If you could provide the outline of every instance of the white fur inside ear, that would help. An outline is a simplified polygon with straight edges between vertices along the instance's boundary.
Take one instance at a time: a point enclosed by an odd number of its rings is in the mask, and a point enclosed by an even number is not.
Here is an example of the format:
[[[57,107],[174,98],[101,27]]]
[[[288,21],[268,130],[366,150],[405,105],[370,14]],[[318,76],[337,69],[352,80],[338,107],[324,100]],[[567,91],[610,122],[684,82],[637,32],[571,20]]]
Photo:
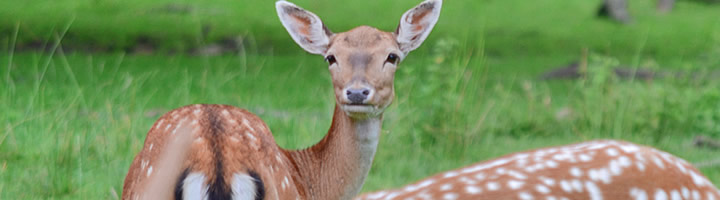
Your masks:
[[[411,51],[419,47],[429,34],[438,20],[442,4],[442,0],[428,0],[407,11],[401,18],[400,23],[396,32],[397,40],[401,50],[406,54]]]
[[[318,16],[291,3],[286,1],[276,1],[276,9],[280,20],[295,42],[308,52],[315,54],[324,54],[327,50],[332,33],[324,26],[321,20]]]

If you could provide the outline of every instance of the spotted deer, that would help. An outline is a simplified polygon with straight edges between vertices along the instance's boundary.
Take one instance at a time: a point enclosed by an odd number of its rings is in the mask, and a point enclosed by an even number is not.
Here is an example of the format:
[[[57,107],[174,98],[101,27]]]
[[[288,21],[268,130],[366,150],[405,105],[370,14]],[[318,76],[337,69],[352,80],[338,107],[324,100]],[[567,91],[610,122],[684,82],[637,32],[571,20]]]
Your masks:
[[[562,146],[538,149],[509,155],[450,171],[437,174],[401,188],[365,194],[355,199],[382,199],[386,200],[399,199],[439,199],[452,200],[456,199],[549,200],[621,200],[629,199],[640,200],[654,199],[659,200],[720,200],[720,191],[694,167],[685,161],[670,154],[656,149],[627,142],[610,140],[600,140]]]
[[[268,127],[260,118],[245,110],[225,105],[192,105],[173,110],[161,117],[148,132],[143,148],[137,155],[131,165],[123,187],[123,199],[314,199],[322,200],[351,199],[359,192],[370,169],[379,139],[384,110],[390,105],[394,97],[393,78],[398,64],[411,51],[417,48],[425,40],[437,21],[441,7],[442,0],[428,0],[403,14],[395,32],[386,32],[367,26],[361,26],[342,33],[332,33],[322,22],[318,16],[286,1],[276,1],[276,9],[281,22],[296,43],[309,53],[323,55],[329,66],[336,104],[331,125],[326,136],[314,146],[300,150],[288,150],[278,147]]]

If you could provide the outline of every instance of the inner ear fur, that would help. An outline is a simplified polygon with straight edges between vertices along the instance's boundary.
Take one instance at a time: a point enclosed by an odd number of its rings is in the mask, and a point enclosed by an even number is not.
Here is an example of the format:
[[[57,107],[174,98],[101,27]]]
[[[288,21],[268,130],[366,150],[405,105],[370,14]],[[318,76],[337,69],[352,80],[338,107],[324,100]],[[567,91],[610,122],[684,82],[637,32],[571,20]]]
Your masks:
[[[409,10],[402,15],[399,25],[395,32],[396,37],[400,48],[405,54],[419,47],[429,34],[438,20],[442,4],[442,0],[428,0]]]
[[[296,43],[305,50],[310,53],[317,54],[323,54],[327,51],[330,39],[333,34],[323,23],[319,17],[315,14],[286,1],[276,1],[276,7],[277,13],[283,25]]]

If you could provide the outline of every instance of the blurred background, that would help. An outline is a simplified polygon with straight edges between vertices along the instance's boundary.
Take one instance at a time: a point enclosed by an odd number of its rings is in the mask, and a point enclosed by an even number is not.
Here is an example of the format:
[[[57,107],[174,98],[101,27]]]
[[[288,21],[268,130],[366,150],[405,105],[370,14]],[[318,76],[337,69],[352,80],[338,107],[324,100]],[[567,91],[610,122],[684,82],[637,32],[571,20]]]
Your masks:
[[[535,0],[445,0],[439,22],[424,44],[401,63],[395,79],[396,98],[385,114],[383,133],[376,158],[363,192],[408,184],[425,176],[518,151],[596,139],[622,139],[662,149],[693,163],[718,186],[720,182],[720,81],[720,3],[716,0]],[[329,126],[334,103],[329,74],[321,56],[311,55],[299,48],[280,25],[272,0],[253,1],[243,0],[25,0],[21,1],[0,1],[0,172],[0,199],[118,199],[129,165],[143,144],[145,135],[157,118],[171,109],[194,103],[228,104],[247,109],[262,117],[272,130],[279,145],[291,149],[308,147],[323,138]],[[388,31],[394,31],[401,15],[420,1],[334,0],[297,0],[292,2],[319,15],[331,30],[339,33],[362,24]]]

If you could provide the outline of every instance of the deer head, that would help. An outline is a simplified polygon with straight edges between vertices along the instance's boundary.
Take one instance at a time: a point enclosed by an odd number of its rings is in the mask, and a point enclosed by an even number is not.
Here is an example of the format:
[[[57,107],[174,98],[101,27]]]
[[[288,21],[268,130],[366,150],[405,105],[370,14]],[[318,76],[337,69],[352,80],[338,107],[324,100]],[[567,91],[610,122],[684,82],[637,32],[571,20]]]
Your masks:
[[[379,117],[391,103],[394,96],[393,80],[397,66],[409,52],[417,48],[428,36],[438,19],[442,2],[441,0],[428,0],[403,14],[395,32],[386,32],[367,26],[361,26],[343,33],[334,33],[327,28],[318,16],[291,3],[279,0],[276,4],[277,11],[282,23],[296,43],[308,52],[324,56],[331,74],[336,101],[340,108],[352,118],[358,118]]]

